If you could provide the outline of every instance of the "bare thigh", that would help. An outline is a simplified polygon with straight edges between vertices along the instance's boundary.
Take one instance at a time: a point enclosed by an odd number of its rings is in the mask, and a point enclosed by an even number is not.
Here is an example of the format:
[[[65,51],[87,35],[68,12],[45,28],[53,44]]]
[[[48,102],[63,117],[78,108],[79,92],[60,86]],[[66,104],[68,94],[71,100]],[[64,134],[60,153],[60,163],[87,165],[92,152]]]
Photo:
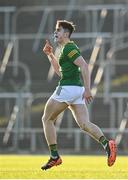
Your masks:
[[[72,104],[70,107],[70,109],[77,123],[81,128],[86,125],[89,121],[89,115],[88,110],[85,104]]]
[[[43,119],[44,121],[49,120],[55,120],[60,113],[65,110],[68,106],[66,103],[57,101],[53,99],[50,98],[47,102],[45,106],[43,117]]]

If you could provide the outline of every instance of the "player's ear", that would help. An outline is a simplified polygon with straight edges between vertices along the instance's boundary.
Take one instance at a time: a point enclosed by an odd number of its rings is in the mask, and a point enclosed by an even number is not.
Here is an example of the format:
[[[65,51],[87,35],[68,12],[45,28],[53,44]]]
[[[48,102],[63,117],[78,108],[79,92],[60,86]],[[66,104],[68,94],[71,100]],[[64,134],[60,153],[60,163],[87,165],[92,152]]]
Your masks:
[[[64,36],[65,38],[69,38],[69,32],[65,32]]]

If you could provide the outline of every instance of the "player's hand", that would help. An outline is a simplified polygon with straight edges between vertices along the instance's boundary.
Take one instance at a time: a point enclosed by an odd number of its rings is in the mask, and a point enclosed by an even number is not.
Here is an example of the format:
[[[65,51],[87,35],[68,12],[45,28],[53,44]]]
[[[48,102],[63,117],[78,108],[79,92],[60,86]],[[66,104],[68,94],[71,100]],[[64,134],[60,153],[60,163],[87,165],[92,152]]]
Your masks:
[[[51,55],[49,54],[53,53],[53,48],[50,44],[48,40],[46,40],[45,47],[44,45],[43,52],[47,55]]]
[[[91,92],[91,90],[89,89],[85,89],[85,91],[84,91],[82,99],[85,99],[86,100],[88,104],[92,102],[93,98]]]

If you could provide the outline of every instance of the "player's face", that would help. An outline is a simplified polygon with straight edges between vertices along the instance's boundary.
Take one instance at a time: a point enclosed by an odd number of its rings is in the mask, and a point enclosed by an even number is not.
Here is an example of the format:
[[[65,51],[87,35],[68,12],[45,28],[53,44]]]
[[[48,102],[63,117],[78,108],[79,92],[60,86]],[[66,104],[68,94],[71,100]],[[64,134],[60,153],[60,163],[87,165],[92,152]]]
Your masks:
[[[64,30],[62,26],[56,26],[56,28],[54,34],[54,41],[60,44],[62,44],[63,43],[66,36],[65,30]]]

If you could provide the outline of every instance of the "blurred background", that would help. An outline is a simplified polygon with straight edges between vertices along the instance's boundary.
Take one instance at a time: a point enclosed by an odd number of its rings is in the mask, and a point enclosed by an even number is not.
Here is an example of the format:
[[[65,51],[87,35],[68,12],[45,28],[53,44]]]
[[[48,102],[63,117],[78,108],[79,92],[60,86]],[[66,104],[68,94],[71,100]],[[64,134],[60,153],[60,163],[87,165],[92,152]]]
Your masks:
[[[89,64],[92,81],[92,91],[95,97],[93,103],[88,106],[90,115],[90,120],[101,127],[103,131],[108,138],[115,138],[118,145],[118,153],[127,154],[128,144],[127,136],[128,134],[128,83],[128,0],[66,0],[62,1],[58,0],[0,0],[0,153],[35,153],[48,154],[48,149],[43,132],[41,119],[46,101],[54,90],[59,79],[54,73],[46,56],[41,50],[45,43],[45,39],[49,39],[55,48],[56,52],[58,51],[53,43],[53,34],[56,20],[61,19],[72,21],[76,24],[76,32],[72,35],[72,39],[76,42],[80,49],[83,56]],[[94,154],[104,153],[99,144],[81,131],[75,122],[69,110],[67,110],[59,116],[56,123],[58,134],[58,146],[62,154]]]

